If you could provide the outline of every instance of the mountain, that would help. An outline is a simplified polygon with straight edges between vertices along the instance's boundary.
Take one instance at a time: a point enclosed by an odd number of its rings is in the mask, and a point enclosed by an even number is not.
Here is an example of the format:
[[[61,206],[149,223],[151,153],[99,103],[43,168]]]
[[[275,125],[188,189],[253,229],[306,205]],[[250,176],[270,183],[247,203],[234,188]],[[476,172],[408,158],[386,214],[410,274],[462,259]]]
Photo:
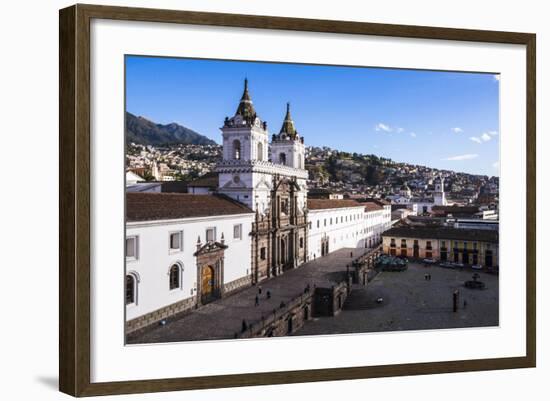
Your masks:
[[[126,143],[134,142],[139,144],[152,145],[188,144],[201,145],[216,145],[216,142],[188,128],[175,123],[171,123],[166,125],[155,123],[143,117],[136,116],[126,111]]]

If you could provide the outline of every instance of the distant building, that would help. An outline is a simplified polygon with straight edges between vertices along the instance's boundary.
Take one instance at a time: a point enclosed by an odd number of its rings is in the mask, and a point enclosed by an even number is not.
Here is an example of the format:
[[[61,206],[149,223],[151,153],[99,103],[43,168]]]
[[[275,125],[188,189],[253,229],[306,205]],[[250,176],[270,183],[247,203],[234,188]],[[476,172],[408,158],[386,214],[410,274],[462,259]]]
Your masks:
[[[134,172],[132,171],[127,171],[126,174],[126,186],[133,185],[139,182],[141,182],[145,181],[144,178],[143,178]]]
[[[435,206],[444,206],[448,204],[444,188],[444,178],[440,176],[434,180],[434,190],[431,198],[415,197],[412,196],[412,192],[410,188],[406,183],[401,186],[397,195],[393,195],[388,197],[392,202],[393,204],[406,205],[412,210],[422,214],[430,213]]]
[[[344,199],[344,195],[341,193],[335,192],[325,188],[312,188],[308,190],[308,199],[330,199],[335,200],[340,199]]]
[[[499,245],[498,236],[498,231],[479,229],[461,229],[438,226],[406,227],[395,227],[383,233],[383,252],[391,255],[417,259],[429,258],[439,261],[448,261],[460,263],[467,265],[481,265],[488,268],[498,268]]]
[[[201,177],[188,183],[187,188],[188,193],[197,194],[212,194],[217,191],[219,180],[219,174],[214,172],[208,173]]]
[[[139,182],[131,185],[127,185],[126,190],[127,193],[134,193],[138,192],[145,193],[158,193],[162,192],[162,183],[158,182]]]

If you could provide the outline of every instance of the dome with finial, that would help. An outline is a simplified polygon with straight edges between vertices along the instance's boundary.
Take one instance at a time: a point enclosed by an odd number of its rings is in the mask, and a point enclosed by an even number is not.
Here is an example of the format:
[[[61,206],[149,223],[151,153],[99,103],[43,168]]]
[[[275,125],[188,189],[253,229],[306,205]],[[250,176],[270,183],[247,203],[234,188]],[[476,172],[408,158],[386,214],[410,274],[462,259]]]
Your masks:
[[[244,85],[244,90],[238,107],[235,114],[242,116],[245,120],[253,117],[255,118],[256,114],[249,92],[248,87],[248,80],[249,79],[245,78]]]
[[[249,91],[248,84],[248,80],[249,79],[245,78],[244,83],[244,89],[237,109],[233,118],[228,118],[227,116],[224,122],[224,126],[235,126],[246,125],[251,126],[255,124],[257,116]]]
[[[295,127],[295,125],[290,112],[290,103],[287,102],[286,108],[286,112],[284,120],[278,135],[274,135],[273,138],[275,140],[301,140]]]
[[[291,103],[287,102],[286,114],[280,131],[280,134],[285,134],[289,137],[294,139],[297,135],[297,132],[295,128],[294,122],[292,119],[290,112],[290,104]]]

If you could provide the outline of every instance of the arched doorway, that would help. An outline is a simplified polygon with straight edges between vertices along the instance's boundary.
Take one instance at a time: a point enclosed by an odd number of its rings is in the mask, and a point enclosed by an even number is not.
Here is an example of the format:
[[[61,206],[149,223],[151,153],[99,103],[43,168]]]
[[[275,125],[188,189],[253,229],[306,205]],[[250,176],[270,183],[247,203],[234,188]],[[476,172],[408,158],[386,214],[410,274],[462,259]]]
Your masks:
[[[201,274],[201,295],[203,303],[207,302],[213,299],[214,291],[214,283],[215,285],[214,279],[215,279],[213,267],[208,265],[204,265],[202,269]]]

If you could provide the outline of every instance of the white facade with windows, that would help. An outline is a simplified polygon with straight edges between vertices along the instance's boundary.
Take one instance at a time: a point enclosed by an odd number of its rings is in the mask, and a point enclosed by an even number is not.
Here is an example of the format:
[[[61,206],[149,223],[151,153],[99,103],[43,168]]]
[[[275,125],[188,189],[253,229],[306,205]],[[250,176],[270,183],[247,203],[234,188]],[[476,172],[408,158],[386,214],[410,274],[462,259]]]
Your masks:
[[[379,245],[382,239],[382,233],[391,227],[391,205],[378,205],[371,202],[362,203],[346,200],[312,200],[308,203],[309,207],[308,216],[309,225],[308,240],[308,259],[311,260],[342,248],[370,248]]]
[[[364,206],[358,205],[359,206],[325,209],[310,209],[308,215],[310,226],[308,234],[308,259],[312,260],[325,254],[345,247],[356,248],[364,248]],[[323,249],[323,243],[328,243],[328,249]]]
[[[227,247],[224,253],[224,268],[223,285],[250,275],[251,240],[248,234],[252,227],[253,213],[236,215],[218,216],[127,223],[126,272],[136,282],[128,284],[134,286],[134,300],[127,299],[127,321],[151,312],[166,306],[195,296],[197,288],[197,260],[195,256],[198,240],[204,245],[207,237],[212,241],[223,242]],[[170,271],[175,266],[179,271],[178,286],[172,289]]]

